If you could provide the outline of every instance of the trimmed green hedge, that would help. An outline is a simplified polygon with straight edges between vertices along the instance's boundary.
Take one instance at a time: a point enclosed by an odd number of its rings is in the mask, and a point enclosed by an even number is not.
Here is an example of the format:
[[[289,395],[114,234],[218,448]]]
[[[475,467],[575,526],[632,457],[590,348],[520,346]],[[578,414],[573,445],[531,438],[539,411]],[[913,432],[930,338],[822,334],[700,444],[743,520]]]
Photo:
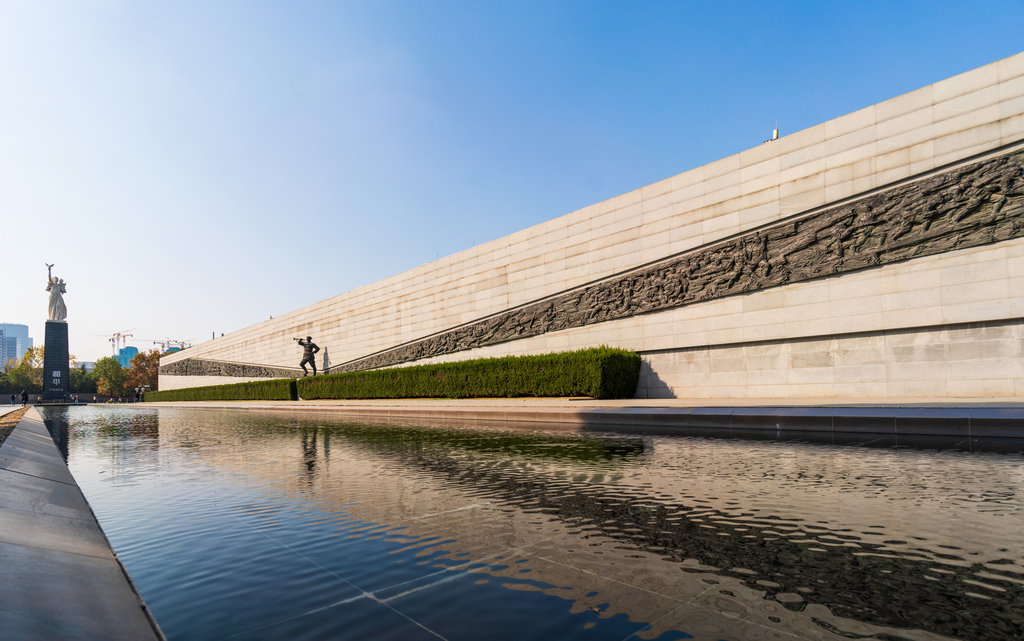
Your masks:
[[[576,351],[530,356],[494,358],[328,375],[298,379],[298,395],[304,399],[447,398],[496,397],[551,397],[588,396],[600,399],[629,398],[635,394],[638,381],[641,359],[635,352],[604,347]]]
[[[235,400],[298,400],[296,384],[295,379],[273,379],[242,383],[147,392],[144,397],[146,402],[175,401],[212,401]]]

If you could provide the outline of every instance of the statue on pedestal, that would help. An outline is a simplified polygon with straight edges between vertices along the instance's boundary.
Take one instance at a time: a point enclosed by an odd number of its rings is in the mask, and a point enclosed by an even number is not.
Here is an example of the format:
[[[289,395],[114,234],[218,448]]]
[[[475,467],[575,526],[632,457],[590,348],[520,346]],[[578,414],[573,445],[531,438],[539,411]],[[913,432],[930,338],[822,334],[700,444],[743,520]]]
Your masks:
[[[63,299],[62,294],[66,293],[65,280],[52,276],[52,270],[53,264],[46,264],[48,268],[48,284],[45,290],[50,293],[48,309],[49,313],[49,320],[54,321],[65,321],[67,314],[66,306]]]

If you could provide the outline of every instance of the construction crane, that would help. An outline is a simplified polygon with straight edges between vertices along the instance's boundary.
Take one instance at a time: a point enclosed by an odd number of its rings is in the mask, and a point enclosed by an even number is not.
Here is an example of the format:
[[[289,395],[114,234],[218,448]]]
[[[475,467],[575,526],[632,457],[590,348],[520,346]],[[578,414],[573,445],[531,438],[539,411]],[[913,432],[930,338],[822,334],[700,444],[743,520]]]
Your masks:
[[[158,340],[145,339],[152,343],[161,346],[161,352],[165,353],[168,349],[176,347],[179,349],[184,349],[191,346],[191,339],[187,340],[176,340],[172,339]]]
[[[127,339],[134,335],[128,332],[133,332],[136,328],[132,328],[121,332],[116,332],[111,335],[95,335],[98,336],[102,336],[107,337],[108,341],[112,343],[112,352],[114,356],[117,356],[118,350],[120,347],[127,346]]]

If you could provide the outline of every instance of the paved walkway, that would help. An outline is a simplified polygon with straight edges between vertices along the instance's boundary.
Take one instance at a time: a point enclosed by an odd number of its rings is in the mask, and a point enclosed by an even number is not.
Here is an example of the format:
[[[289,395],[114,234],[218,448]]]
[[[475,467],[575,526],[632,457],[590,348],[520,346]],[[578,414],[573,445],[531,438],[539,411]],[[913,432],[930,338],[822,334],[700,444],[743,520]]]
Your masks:
[[[89,506],[53,442],[38,411],[32,407],[0,448],[0,577],[0,637],[6,640],[37,639],[112,639],[139,640],[163,638],[108,543]]]
[[[19,404],[14,405],[0,405],[0,417],[1,417],[12,411],[23,408],[23,406]]]

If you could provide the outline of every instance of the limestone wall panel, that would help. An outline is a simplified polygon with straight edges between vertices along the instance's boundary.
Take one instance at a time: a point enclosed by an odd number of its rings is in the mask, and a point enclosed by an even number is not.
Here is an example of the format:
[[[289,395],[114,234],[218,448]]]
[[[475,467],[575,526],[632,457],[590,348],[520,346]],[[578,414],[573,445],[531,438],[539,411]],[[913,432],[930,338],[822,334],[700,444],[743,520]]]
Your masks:
[[[290,336],[313,334],[319,344],[330,347],[332,362],[338,364],[471,321],[707,243],[999,147],[1024,138],[1024,54],[1020,54],[714,162],[384,280],[191,348],[165,361],[193,357],[288,366],[298,357]],[[1024,262],[1018,252],[998,266],[972,268],[1007,272],[979,275],[958,290],[959,271],[943,272],[941,284],[873,283],[867,275],[849,274],[838,280],[860,283],[866,293],[857,297],[827,279],[782,289],[790,296],[827,297],[829,314],[820,305],[798,306],[781,312],[750,316],[756,323],[717,322],[698,330],[674,334],[653,333],[642,341],[681,348],[699,341],[748,340],[755,335],[776,341],[806,331],[874,331],[897,325],[968,322],[982,318],[1021,316],[1024,304],[1020,297]],[[635,342],[620,338],[623,329],[646,321],[625,318],[604,328],[544,338],[543,345],[581,345],[581,340]],[[726,300],[701,304],[704,317],[722,316]],[[667,311],[669,319],[686,317],[693,311]]]

